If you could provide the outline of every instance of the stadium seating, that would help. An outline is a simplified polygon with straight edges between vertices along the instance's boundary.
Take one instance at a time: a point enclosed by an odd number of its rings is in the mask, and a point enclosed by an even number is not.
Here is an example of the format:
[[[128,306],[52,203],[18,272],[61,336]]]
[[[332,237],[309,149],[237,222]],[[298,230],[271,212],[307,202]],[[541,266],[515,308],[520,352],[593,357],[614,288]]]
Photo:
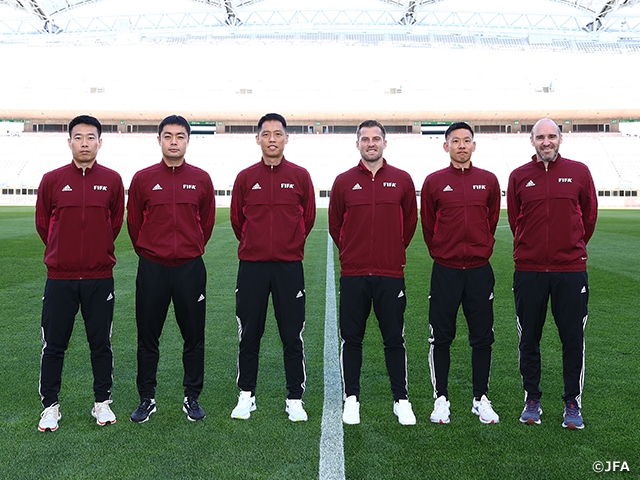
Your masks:
[[[590,166],[597,189],[639,188],[640,184],[640,163],[635,155],[640,148],[640,138],[612,133],[565,133],[561,150],[563,156],[581,161]],[[20,136],[0,137],[0,149],[3,153],[3,168],[0,172],[0,183],[3,189],[37,188],[43,174],[70,161],[66,133],[26,133]],[[317,191],[330,189],[336,175],[357,164],[359,157],[354,134],[315,135],[291,134],[284,154],[288,159],[309,169]],[[253,135],[247,134],[192,135],[186,160],[208,171],[217,190],[231,191],[237,172],[260,159],[260,150]],[[448,165],[448,158],[442,147],[443,136],[388,134],[385,156],[391,164],[410,172],[418,191],[428,174]],[[122,175],[124,184],[127,188],[135,172],[160,160],[160,151],[155,134],[103,134],[103,145],[98,158],[101,163],[117,171]],[[529,160],[534,152],[527,134],[476,134],[477,149],[473,157],[474,165],[495,172],[504,191],[510,171]],[[221,198],[220,205],[226,204],[229,198]]]

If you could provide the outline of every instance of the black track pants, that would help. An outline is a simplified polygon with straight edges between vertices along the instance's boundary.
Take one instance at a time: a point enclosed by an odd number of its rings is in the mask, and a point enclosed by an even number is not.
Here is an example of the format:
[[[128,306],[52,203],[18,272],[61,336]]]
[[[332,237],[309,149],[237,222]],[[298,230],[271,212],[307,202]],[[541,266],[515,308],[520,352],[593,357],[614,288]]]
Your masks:
[[[169,305],[172,300],[176,318],[184,343],[182,357],[184,372],[183,383],[185,396],[198,396],[203,388],[204,372],[204,353],[206,302],[206,269],[202,258],[198,257],[183,265],[172,267],[161,265],[140,256],[136,281],[136,317],[138,336],[138,348],[137,357],[138,363],[137,386],[141,398],[155,398],[156,376],[159,357],[159,341],[166,318]]]
[[[340,335],[342,340],[341,359],[344,393],[345,397],[353,395],[359,398],[360,392],[360,377],[362,362],[362,347],[367,321],[372,305],[377,318],[384,345],[385,361],[395,401],[408,398],[407,375],[407,361],[404,337],[404,313],[406,306],[406,295],[404,279],[379,276],[341,276],[340,281]]]
[[[434,262],[432,269],[430,292],[429,322],[431,331],[429,359],[435,398],[443,395],[448,398],[448,379],[450,364],[450,346],[456,335],[456,317],[461,304],[468,325],[469,343],[472,348],[472,373],[473,395],[478,398],[487,393],[489,386],[490,372],[494,337],[493,325],[494,321],[493,308],[494,287],[495,281],[490,263],[478,268],[458,269],[446,267]]]
[[[110,399],[113,380],[113,356],[111,341],[114,305],[114,278],[105,279],[69,280],[59,280],[47,279],[44,292],[41,325],[43,348],[42,352],[39,388],[43,406],[47,407],[57,402],[61,384],[64,356],[71,337],[76,314],[80,308],[83,317],[91,354],[91,361],[94,379],[93,387],[96,403]]]
[[[254,262],[241,260],[238,269],[236,296],[236,313],[239,329],[239,343],[237,385],[243,391],[255,392],[257,380],[260,344],[265,328],[267,307],[270,293],[273,303],[275,316],[283,348],[284,365],[289,399],[301,399],[306,387],[306,377],[304,347],[302,336],[305,324],[305,294],[303,266],[301,261],[285,262]]]
[[[584,380],[584,332],[588,316],[588,306],[589,288],[587,272],[535,272],[515,271],[513,284],[519,337],[519,363],[525,397],[531,399],[540,399],[543,392],[540,388],[541,370],[540,342],[546,317],[548,302],[551,297],[551,309],[562,345],[564,392],[563,397],[564,401],[575,400],[580,407]]]

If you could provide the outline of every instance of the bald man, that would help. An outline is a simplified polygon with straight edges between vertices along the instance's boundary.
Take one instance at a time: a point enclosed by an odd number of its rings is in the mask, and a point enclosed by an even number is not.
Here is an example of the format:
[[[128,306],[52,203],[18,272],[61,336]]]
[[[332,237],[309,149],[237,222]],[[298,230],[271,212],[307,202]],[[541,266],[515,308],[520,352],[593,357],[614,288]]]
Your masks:
[[[584,382],[584,330],[587,323],[589,287],[586,268],[587,254],[586,245],[594,233],[597,215],[597,197],[592,177],[586,165],[563,157],[558,153],[562,140],[562,131],[554,121],[545,118],[538,121],[533,127],[530,141],[536,152],[528,163],[514,170],[510,175],[507,192],[508,218],[514,237],[514,253],[515,269],[513,286],[519,336],[519,364],[525,396],[525,406],[520,419],[522,423],[531,425],[540,424],[542,415],[540,380],[541,375],[540,340],[550,297],[552,312],[563,347],[564,409],[563,427],[570,429],[583,429],[584,424],[581,412],[581,399]]]

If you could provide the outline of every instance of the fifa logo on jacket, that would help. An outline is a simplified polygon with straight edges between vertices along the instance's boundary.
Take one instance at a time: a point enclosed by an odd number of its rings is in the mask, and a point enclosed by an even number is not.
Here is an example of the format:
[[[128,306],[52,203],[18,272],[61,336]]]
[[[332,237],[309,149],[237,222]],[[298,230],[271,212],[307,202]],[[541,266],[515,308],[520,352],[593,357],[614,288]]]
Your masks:
[[[196,185],[194,184],[183,184],[183,189],[188,190],[196,190]]]
[[[558,178],[558,182],[561,183],[572,183],[572,178]]]
[[[396,188],[397,186],[395,182],[383,182],[382,186],[385,188]]]
[[[281,188],[284,189],[294,189],[294,184],[290,183],[281,183]]]
[[[486,190],[487,188],[487,186],[485,185],[473,185],[473,190]]]
[[[107,186],[101,185],[94,185],[93,190],[96,191],[107,191]]]

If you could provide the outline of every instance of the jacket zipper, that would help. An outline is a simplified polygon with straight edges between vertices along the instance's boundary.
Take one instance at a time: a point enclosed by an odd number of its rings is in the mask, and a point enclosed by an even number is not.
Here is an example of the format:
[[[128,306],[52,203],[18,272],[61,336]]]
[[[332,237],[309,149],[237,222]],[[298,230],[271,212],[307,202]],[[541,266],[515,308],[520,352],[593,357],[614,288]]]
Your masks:
[[[461,173],[463,189],[464,206],[464,230],[465,240],[463,243],[463,265],[462,269],[467,269],[467,243],[466,238],[468,230],[468,210],[466,182],[466,178],[465,169],[461,168]]]
[[[274,194],[274,165],[270,165],[270,210],[269,215],[270,219],[269,244],[269,257],[273,258],[274,254],[273,253],[273,232]]]
[[[87,170],[83,169],[82,174],[82,203],[81,226],[80,251],[80,279],[82,280],[84,276],[83,266],[85,262],[84,261],[84,238],[86,226],[85,223],[86,197],[86,171]]]
[[[550,196],[549,179],[548,171],[549,167],[549,163],[545,162],[545,169],[546,191],[546,220],[545,224],[546,230],[545,258],[545,271],[549,273],[549,267],[548,263],[549,257],[550,227],[550,215],[549,206],[550,204],[549,200]]]
[[[177,219],[176,196],[176,185],[175,181],[176,179],[175,166],[172,166],[172,183],[173,203],[172,208],[173,206],[173,217],[174,229],[173,227],[174,235],[174,260],[177,260],[178,254],[178,249],[177,244],[178,246],[177,235]]]

